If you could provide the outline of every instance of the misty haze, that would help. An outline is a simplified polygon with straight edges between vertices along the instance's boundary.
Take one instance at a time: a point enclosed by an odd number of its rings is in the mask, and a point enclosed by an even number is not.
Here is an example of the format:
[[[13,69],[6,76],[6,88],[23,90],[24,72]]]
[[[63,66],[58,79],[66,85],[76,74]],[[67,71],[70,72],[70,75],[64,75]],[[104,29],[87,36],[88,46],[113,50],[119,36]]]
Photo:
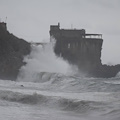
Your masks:
[[[19,0],[21,1],[13,0],[0,0],[0,120],[74,120],[120,120],[120,55],[119,53],[120,49],[119,45],[120,41],[120,23],[119,25],[120,18],[119,14],[120,8],[120,0],[110,0],[112,1],[104,0],[51,0]]]

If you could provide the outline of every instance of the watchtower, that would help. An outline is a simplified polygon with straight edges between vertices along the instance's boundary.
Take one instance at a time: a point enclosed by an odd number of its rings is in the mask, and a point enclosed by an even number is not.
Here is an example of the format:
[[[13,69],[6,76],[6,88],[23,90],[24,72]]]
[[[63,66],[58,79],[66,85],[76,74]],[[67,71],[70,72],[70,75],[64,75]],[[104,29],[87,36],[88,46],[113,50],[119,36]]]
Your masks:
[[[51,25],[50,28],[50,32],[49,30],[50,36],[54,36],[55,37],[60,36],[60,23],[57,24],[59,25]]]

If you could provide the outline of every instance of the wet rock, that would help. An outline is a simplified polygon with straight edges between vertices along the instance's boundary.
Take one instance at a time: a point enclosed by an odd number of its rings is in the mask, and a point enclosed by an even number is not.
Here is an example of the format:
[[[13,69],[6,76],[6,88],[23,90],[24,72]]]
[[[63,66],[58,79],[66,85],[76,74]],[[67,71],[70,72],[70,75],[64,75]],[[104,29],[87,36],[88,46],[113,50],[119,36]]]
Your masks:
[[[4,23],[0,23],[0,79],[7,79],[14,80],[16,79],[19,72],[19,70],[25,63],[23,61],[24,56],[30,53],[31,48],[30,47],[30,43],[26,42],[26,41],[15,36],[7,31],[7,27],[5,26],[4,28],[4,24],[7,25]]]

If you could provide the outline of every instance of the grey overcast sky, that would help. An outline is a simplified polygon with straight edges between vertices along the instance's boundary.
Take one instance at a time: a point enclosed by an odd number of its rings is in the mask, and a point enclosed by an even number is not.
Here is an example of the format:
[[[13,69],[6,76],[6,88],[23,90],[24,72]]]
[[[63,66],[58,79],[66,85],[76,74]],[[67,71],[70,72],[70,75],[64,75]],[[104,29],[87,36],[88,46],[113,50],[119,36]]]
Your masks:
[[[102,55],[101,60],[102,58],[102,63],[115,64],[119,63],[120,65],[120,52],[119,54],[120,48],[120,0],[0,0],[0,17],[1,21],[5,21],[6,16],[7,18],[7,27],[10,33],[12,33],[15,35],[28,41],[35,41],[39,42],[48,40],[49,36],[49,26],[52,25],[56,24],[60,21],[61,28],[71,28],[71,24],[73,28],[82,29],[86,29],[87,34],[88,33],[99,33],[103,34],[104,43],[103,44]]]

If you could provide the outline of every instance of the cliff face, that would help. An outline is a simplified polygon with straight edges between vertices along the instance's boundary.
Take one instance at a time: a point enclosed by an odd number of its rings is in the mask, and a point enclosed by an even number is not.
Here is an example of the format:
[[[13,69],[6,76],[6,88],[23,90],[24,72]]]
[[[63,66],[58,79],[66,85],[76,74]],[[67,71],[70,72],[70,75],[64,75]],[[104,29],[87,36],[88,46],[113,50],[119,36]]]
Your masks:
[[[100,77],[114,77],[120,70],[120,65],[111,66],[103,65],[102,66],[101,59],[101,54],[103,39],[100,37],[103,35],[99,34],[86,34],[84,29],[78,30],[68,30],[58,28],[60,27],[58,23],[58,26],[56,25],[50,27],[50,36],[55,38],[56,40],[56,42],[54,50],[57,56],[61,56],[62,57],[66,60],[71,64],[77,65],[80,71],[84,72],[87,75],[85,76]],[[86,37],[90,36],[89,37],[89,38]],[[95,37],[90,37],[93,36]],[[96,37],[97,35],[97,39]]]
[[[7,31],[6,26],[3,26],[4,23],[0,23],[0,79],[6,79],[15,80],[17,77],[19,70],[21,67],[21,66],[25,64],[23,61],[23,57],[28,54],[30,53],[30,44],[24,40],[22,39],[17,38],[17,37],[12,34],[11,34]]]

